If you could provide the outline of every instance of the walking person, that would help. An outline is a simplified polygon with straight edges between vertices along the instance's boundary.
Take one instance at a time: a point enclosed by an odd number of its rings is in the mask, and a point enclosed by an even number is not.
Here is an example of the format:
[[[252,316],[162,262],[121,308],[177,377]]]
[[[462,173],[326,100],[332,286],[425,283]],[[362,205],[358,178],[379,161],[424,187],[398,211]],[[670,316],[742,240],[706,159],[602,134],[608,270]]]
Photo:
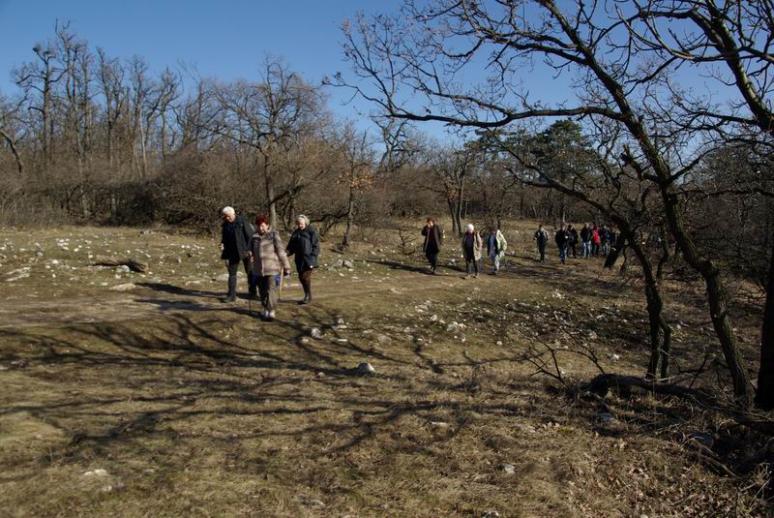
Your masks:
[[[466,278],[470,277],[472,270],[474,273],[474,278],[477,278],[479,273],[479,263],[482,253],[482,243],[481,236],[476,232],[473,224],[468,224],[465,233],[462,238],[461,243],[464,257],[466,264]]]
[[[591,254],[591,241],[592,237],[591,228],[587,222],[583,227],[580,232],[580,236],[582,247],[582,258],[589,258]]]
[[[304,215],[299,215],[296,219],[296,228],[289,239],[286,251],[287,255],[293,255],[300,282],[304,291],[304,297],[300,304],[308,304],[312,302],[312,293],[311,284],[312,272],[318,265],[318,260],[320,249],[318,232],[310,224],[308,217]]]
[[[573,258],[577,258],[577,245],[579,241],[579,234],[577,229],[573,225],[569,225],[567,230],[569,234],[569,247]]]
[[[599,255],[601,239],[598,227],[594,224],[591,230],[591,252],[594,257]]]
[[[536,242],[540,258],[539,261],[544,264],[545,261],[545,252],[547,243],[549,238],[548,233],[544,230],[544,226],[541,224],[538,229],[535,233],[533,238]]]
[[[559,250],[560,263],[565,264],[566,260],[569,241],[570,237],[564,225],[562,224],[555,234],[555,241]]]
[[[492,226],[486,241],[487,251],[487,255],[492,264],[492,275],[497,275],[500,267],[500,263],[505,254],[507,243],[502,232],[494,226]]]
[[[274,319],[278,300],[277,286],[275,282],[275,276],[279,274],[287,276],[290,272],[290,266],[286,252],[278,232],[270,228],[268,220],[265,216],[257,216],[256,221],[256,232],[250,240],[249,251],[254,274],[256,278],[261,301],[264,308],[261,315],[263,319],[270,321]]]
[[[221,210],[222,223],[221,242],[220,241],[221,258],[225,263],[228,273],[228,289],[226,297],[221,300],[225,302],[232,302],[236,301],[237,274],[239,263],[243,263],[248,281],[250,298],[256,296],[256,286],[251,281],[251,265],[249,257],[249,246],[252,230],[249,225],[241,216],[237,215],[233,207],[227,206]]]
[[[610,247],[609,234],[607,227],[604,225],[602,225],[599,232],[600,238],[601,252],[603,256],[607,256]]]
[[[421,235],[424,236],[423,250],[430,265],[431,271],[432,274],[436,274],[438,256],[443,242],[444,236],[443,229],[437,223],[434,218],[428,217],[426,223],[421,232]]]

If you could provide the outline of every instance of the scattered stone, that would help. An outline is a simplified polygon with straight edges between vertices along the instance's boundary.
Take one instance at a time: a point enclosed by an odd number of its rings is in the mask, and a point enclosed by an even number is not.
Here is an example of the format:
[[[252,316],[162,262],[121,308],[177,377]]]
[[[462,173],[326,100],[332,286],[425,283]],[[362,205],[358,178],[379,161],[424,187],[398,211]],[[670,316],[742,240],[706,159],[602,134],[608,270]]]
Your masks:
[[[515,474],[516,470],[515,466],[511,464],[506,463],[501,465],[500,468],[505,473],[510,475]]]
[[[343,317],[337,317],[336,320],[336,325],[338,325],[340,326],[345,324],[345,321]]]
[[[500,514],[498,511],[494,510],[491,510],[487,511],[481,515],[481,518],[500,518]]]
[[[126,283],[122,284],[116,285],[110,288],[111,291],[121,291],[119,292],[129,291],[135,289],[137,286],[133,283]]]
[[[315,327],[310,330],[310,336],[315,339],[321,339],[322,337],[322,332],[319,328]]]
[[[121,273],[129,273],[131,270],[128,265],[118,265],[120,266],[116,267],[116,272]]]
[[[344,260],[343,262],[342,260],[343,267],[347,268],[348,269],[352,269],[354,268],[354,264],[353,261],[349,260]]]
[[[445,422],[436,421],[432,421],[429,423],[431,427],[444,429],[450,427],[449,423]]]
[[[457,322],[453,321],[447,325],[446,330],[448,332],[454,333],[458,331],[460,328],[460,326]]]
[[[362,376],[371,375],[375,374],[375,369],[370,363],[366,362],[362,362],[355,368],[355,373]]]
[[[388,336],[383,334],[379,334],[376,339],[378,343],[383,345],[389,343],[392,339]]]

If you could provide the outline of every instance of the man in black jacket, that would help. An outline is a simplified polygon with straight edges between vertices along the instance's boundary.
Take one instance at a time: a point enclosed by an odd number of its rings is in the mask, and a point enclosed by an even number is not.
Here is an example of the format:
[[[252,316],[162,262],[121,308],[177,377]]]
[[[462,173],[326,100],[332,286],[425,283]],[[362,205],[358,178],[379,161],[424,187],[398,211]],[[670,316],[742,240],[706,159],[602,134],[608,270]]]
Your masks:
[[[223,302],[232,302],[236,300],[237,273],[239,262],[243,263],[248,280],[250,297],[256,297],[256,287],[251,281],[251,266],[248,253],[252,230],[242,217],[237,215],[232,207],[228,206],[223,208],[221,212],[223,220],[221,241],[220,245],[221,253],[221,259],[225,261],[228,272],[228,292]]]
[[[566,229],[565,225],[563,223],[555,235],[555,241],[559,250],[559,255],[561,263],[565,264],[570,236]]]

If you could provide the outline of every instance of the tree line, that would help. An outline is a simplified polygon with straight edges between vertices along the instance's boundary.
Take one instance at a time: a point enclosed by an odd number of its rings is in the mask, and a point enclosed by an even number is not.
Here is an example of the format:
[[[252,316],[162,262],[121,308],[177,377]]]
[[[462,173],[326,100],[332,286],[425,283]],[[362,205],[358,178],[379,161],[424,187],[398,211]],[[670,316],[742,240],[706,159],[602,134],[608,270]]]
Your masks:
[[[754,393],[749,367],[740,354],[730,309],[729,277],[739,275],[757,282],[768,293],[761,335],[761,361],[756,400],[764,408],[774,407],[773,205],[771,84],[772,6],[769,0],[730,3],[677,1],[588,2],[516,1],[485,4],[468,0],[440,0],[418,3],[407,0],[397,16],[360,17],[343,25],[344,52],[353,69],[353,77],[338,74],[320,84],[312,84],[281,60],[266,59],[253,80],[183,79],[185,73],[169,68],[154,74],[143,58],[119,59],[91,47],[65,24],[57,26],[51,39],[32,48],[30,60],[12,71],[17,89],[0,96],[0,218],[5,223],[65,221],[122,224],[164,223],[212,229],[223,204],[269,215],[274,226],[289,227],[298,211],[309,215],[323,235],[336,224],[344,229],[341,245],[346,247],[361,227],[383,225],[392,216],[447,215],[458,234],[467,218],[476,218],[498,227],[514,216],[552,222],[595,220],[616,224],[642,279],[649,317],[651,356],[646,373],[654,380],[669,379],[672,324],[667,316],[662,284],[665,276],[697,276],[705,285],[710,319],[737,399],[748,406]],[[556,103],[519,89],[518,77],[537,63],[570,80],[566,99]],[[372,104],[371,131],[332,115],[326,93],[330,87],[347,88]],[[718,99],[681,83],[684,74],[700,74],[723,94]],[[440,122],[457,131],[441,141],[421,129],[424,121]],[[462,69],[483,81],[470,85],[456,79]]]

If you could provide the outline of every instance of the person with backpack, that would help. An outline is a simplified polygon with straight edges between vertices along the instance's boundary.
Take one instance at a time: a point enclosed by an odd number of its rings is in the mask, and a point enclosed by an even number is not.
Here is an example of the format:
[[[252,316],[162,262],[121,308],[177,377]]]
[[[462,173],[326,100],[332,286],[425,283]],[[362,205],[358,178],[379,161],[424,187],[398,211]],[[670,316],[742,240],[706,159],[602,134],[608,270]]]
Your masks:
[[[565,264],[567,255],[568,246],[570,238],[569,234],[566,229],[564,224],[562,224],[555,234],[555,241],[559,250],[560,263]]]
[[[544,226],[541,224],[538,229],[535,233],[533,238],[536,242],[540,258],[539,260],[541,263],[545,262],[545,252],[547,243],[549,238],[548,233],[544,230]]]
[[[296,219],[296,228],[289,239],[286,251],[287,255],[293,255],[300,282],[304,291],[304,297],[300,304],[308,304],[312,302],[312,293],[311,284],[312,272],[318,265],[318,259],[320,251],[319,234],[310,224],[308,217],[304,215],[299,215]]]
[[[270,321],[274,319],[278,300],[277,286],[274,280],[276,275],[281,274],[286,276],[290,274],[290,265],[279,233],[271,229],[268,220],[265,216],[257,216],[256,221],[256,231],[250,240],[249,251],[253,272],[256,278],[261,301],[264,308],[261,315],[263,319]]]
[[[220,247],[221,253],[221,258],[225,263],[228,273],[228,289],[226,297],[221,300],[225,302],[232,302],[236,301],[237,274],[239,263],[242,262],[248,279],[250,297],[256,297],[256,286],[250,282],[251,274],[251,265],[249,257],[249,249],[248,245],[251,237],[252,228],[241,216],[237,215],[233,207],[227,206],[221,210],[222,223]]]
[[[502,232],[494,226],[492,226],[486,241],[487,250],[487,254],[492,264],[492,275],[497,275],[500,267],[500,263],[505,254],[507,243]]]
[[[430,265],[431,271],[432,274],[436,274],[438,256],[444,239],[444,235],[442,227],[438,225],[434,218],[428,216],[426,223],[421,232],[421,235],[424,236],[423,250]]]
[[[470,277],[472,270],[474,273],[474,278],[477,278],[479,273],[479,261],[481,260],[482,244],[481,236],[476,232],[473,224],[468,224],[465,233],[462,238],[461,243],[463,254],[466,264],[466,278]]]

